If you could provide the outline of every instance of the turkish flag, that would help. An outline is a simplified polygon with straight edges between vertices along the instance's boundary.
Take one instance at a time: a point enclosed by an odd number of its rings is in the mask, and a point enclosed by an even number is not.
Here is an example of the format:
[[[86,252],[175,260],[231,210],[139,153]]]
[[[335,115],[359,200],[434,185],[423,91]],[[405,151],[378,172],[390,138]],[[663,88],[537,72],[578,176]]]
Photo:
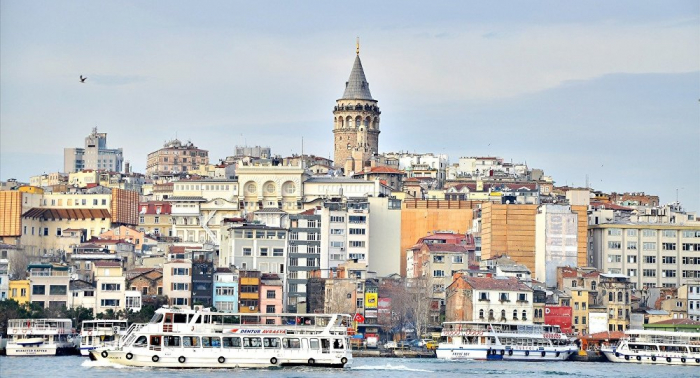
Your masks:
[[[359,323],[363,323],[365,319],[363,315],[359,313],[356,313],[353,318],[353,320]]]

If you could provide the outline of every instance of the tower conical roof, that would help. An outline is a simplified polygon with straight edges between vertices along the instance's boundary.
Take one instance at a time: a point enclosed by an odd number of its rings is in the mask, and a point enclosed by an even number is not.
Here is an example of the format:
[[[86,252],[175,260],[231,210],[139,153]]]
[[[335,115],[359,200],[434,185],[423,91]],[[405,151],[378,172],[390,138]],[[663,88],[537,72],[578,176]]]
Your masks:
[[[360,59],[358,54],[356,57],[349,79],[346,83],[346,87],[342,99],[350,99],[373,100],[369,88],[369,84],[366,79]]]

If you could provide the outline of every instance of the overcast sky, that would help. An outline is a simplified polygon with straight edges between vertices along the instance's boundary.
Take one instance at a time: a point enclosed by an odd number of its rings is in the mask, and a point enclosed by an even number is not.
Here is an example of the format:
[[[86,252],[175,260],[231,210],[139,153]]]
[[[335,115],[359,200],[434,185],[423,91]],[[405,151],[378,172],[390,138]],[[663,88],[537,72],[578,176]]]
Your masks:
[[[145,171],[146,155],[176,136],[209,151],[213,162],[233,154],[235,144],[270,146],[274,154],[300,153],[303,135],[305,152],[329,157],[333,149],[332,108],[342,93],[355,56],[355,37],[360,36],[362,61],[373,96],[382,110],[379,152],[404,151],[447,153],[454,164],[460,156],[497,156],[544,170],[559,185],[591,185],[595,190],[657,194],[665,204],[679,199],[689,210],[700,211],[700,7],[699,1],[506,1],[452,2],[366,1],[242,2],[224,1],[0,1],[0,179],[16,178],[27,182],[29,176],[63,170],[63,147],[82,147],[93,126],[108,134],[108,148],[121,148],[136,171]],[[81,85],[79,74],[89,78]]]

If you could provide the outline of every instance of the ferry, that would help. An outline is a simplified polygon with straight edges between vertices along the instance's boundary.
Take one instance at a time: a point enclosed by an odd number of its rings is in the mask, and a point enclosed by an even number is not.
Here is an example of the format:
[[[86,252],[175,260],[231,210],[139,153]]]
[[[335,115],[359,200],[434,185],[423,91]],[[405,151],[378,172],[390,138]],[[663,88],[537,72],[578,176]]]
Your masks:
[[[675,365],[683,365],[700,366],[700,333],[647,330],[627,330],[623,338],[616,344],[602,347],[601,351],[611,362],[632,363],[641,363]]]
[[[128,320],[84,320],[82,324],[80,335],[80,353],[84,356],[88,356],[90,350],[100,347],[114,345],[118,345],[119,340],[125,335],[128,328]]]
[[[508,360],[531,361],[560,361],[565,360],[578,351],[577,345],[562,332],[559,326],[549,325],[529,325],[480,322],[459,321],[443,323],[443,329],[441,333],[441,340],[436,350],[437,358],[451,360]]]
[[[157,310],[150,322],[145,324],[132,324],[118,346],[106,346],[89,351],[91,360],[121,365],[140,367],[186,368],[264,368],[278,366],[301,365],[332,367],[349,367],[353,361],[349,341],[352,316],[344,314],[273,314],[212,312],[208,309],[197,309],[164,307]]]
[[[74,354],[76,351],[76,336],[73,331],[71,319],[11,319],[8,323],[8,340],[6,346],[6,356],[49,356]]]

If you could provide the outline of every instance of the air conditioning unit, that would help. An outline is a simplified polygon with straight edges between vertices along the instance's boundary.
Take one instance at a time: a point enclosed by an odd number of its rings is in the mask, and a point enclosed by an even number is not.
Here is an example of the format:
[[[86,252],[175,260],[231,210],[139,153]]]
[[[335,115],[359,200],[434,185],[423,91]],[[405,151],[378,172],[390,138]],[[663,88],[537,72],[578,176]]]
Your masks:
[[[249,306],[249,310],[253,311],[254,309],[255,311],[255,306]]]

